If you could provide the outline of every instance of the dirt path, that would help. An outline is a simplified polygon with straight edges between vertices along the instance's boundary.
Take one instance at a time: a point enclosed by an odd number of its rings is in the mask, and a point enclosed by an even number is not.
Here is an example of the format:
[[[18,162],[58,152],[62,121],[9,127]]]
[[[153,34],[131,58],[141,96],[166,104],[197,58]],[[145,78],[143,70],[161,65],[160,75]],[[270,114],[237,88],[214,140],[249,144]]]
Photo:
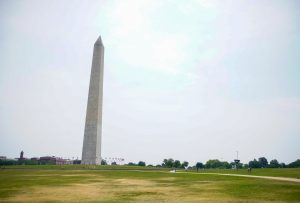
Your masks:
[[[168,172],[164,171],[148,171],[140,170],[136,170],[134,171],[143,172],[152,172],[171,173],[169,172],[176,173],[189,174],[206,175],[204,174],[211,175],[229,176],[243,177],[256,178],[257,178],[273,180],[286,181],[291,182],[295,182],[300,183],[300,179],[294,178],[281,177],[267,176],[262,176],[248,175],[236,174],[232,174],[214,173],[201,173],[187,172],[175,171],[177,172],[172,171]]]

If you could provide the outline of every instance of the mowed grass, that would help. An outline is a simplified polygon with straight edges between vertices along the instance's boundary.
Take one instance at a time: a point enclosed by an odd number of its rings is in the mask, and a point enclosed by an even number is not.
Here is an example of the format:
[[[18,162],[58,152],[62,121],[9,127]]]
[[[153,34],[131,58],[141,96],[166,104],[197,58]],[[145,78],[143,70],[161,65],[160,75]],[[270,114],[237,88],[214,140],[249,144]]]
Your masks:
[[[263,168],[257,169],[253,168],[250,174],[246,169],[241,169],[237,170],[233,169],[199,169],[198,173],[214,173],[235,174],[251,175],[260,176],[266,176],[283,177],[296,178],[300,179],[300,168]],[[111,165],[97,165],[99,166],[91,165],[15,165],[11,166],[0,166],[0,168],[11,169],[63,169],[61,170],[68,169],[76,170],[85,169],[93,169],[97,170],[98,169],[117,170],[121,169],[128,170],[137,169],[162,170],[168,171],[172,170],[168,168],[144,167],[139,166]],[[187,172],[192,172],[194,173],[198,171],[194,170],[187,170]],[[178,171],[184,171],[186,170],[178,169]]]
[[[156,167],[150,167],[136,166],[118,165],[83,165],[77,164],[79,165],[16,165],[0,166],[0,170],[1,168],[6,169],[73,169],[71,170],[76,169],[146,169],[144,168],[152,169],[150,168],[154,169]]]
[[[149,171],[127,170],[16,170],[11,169],[7,170],[0,170],[0,202],[300,202],[300,183],[250,178],[199,174],[177,173],[170,173],[166,171]]]
[[[237,169],[239,170],[231,169],[211,169],[199,170],[198,169],[198,173],[214,173],[233,174],[251,175],[260,176],[267,176],[280,177],[284,177],[295,178],[300,179],[300,168],[262,168],[258,169],[252,169],[251,173],[246,170],[248,169]],[[193,172],[193,173],[197,172],[196,170],[189,170],[186,172]]]

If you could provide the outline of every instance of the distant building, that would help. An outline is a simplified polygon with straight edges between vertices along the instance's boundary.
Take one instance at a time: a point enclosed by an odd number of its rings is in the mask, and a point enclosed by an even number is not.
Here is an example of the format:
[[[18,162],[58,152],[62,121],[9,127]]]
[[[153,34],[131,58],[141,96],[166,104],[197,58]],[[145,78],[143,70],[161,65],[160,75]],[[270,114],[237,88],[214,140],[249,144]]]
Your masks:
[[[56,157],[56,163],[54,164],[59,165],[63,165],[67,163],[67,161],[66,160],[62,158]]]
[[[23,157],[24,153],[22,150],[20,153],[20,160],[24,159],[24,155]]]
[[[52,156],[47,156],[43,157],[40,157],[39,161],[41,165],[42,164],[50,164],[55,165],[56,163],[56,157]]]
[[[65,164],[70,165],[74,164],[73,163],[73,160],[69,159],[63,159],[65,160]]]
[[[39,158],[37,157],[33,157],[30,159],[32,163],[30,164],[39,164]]]
[[[24,152],[22,150],[20,153],[20,157],[17,159],[20,161],[26,160],[28,159],[24,157]]]
[[[39,162],[40,164],[45,165],[43,164],[59,165],[73,164],[73,161],[69,159],[64,159],[59,157],[51,156],[46,156],[44,157],[40,157]]]
[[[6,160],[8,158],[5,156],[0,156],[0,160]]]

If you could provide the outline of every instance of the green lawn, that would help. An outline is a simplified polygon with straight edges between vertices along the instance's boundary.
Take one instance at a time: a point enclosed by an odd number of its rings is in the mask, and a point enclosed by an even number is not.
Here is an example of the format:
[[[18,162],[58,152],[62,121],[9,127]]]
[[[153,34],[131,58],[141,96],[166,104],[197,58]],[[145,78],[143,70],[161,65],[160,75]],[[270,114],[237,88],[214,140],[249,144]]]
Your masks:
[[[252,169],[251,173],[248,173],[247,169],[241,169],[237,170],[231,169],[211,169],[199,170],[198,172],[201,173],[214,173],[237,174],[251,175],[264,176],[287,177],[293,178],[297,178],[300,179],[300,168],[263,168],[261,169]],[[84,165],[15,165],[13,166],[0,166],[0,168],[18,169],[22,168],[27,169],[152,169],[156,169],[169,171],[172,169],[164,168],[147,167],[135,166],[125,166],[113,165],[115,166],[107,165],[94,166]],[[197,172],[196,170],[189,170],[186,172]],[[181,169],[180,169],[177,171],[186,171]]]
[[[116,165],[82,165],[78,164],[80,165],[18,165],[4,166],[0,166],[0,168],[11,169],[18,169],[22,168],[27,169],[134,169],[149,168],[153,168],[155,167],[150,167],[134,166]]]
[[[251,173],[248,172],[247,169],[241,169],[237,170],[231,169],[211,169],[199,170],[198,172],[201,173],[215,173],[234,174],[252,175],[261,176],[265,176],[284,177],[296,178],[300,179],[300,168],[262,168],[260,169],[252,169]],[[190,172],[197,172],[196,170],[190,170],[192,171],[187,171]]]
[[[177,173],[170,173],[166,171],[146,171],[124,170],[21,170],[0,170],[0,202],[88,202],[300,202],[300,183],[240,177],[236,177],[199,174]],[[289,173],[288,170],[282,173]]]

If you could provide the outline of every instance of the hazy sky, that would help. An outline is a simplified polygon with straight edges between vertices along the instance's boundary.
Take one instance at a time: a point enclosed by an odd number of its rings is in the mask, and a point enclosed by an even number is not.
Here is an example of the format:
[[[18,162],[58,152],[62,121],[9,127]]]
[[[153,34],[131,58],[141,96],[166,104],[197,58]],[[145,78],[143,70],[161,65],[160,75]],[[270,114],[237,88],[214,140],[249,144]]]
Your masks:
[[[157,0],[82,1],[68,0],[19,1],[1,0],[0,5],[0,155],[17,158],[23,149],[26,157],[52,155],[71,158],[81,156],[93,45],[100,34],[105,47],[105,61],[102,148],[102,157],[118,157],[125,158],[125,162],[143,160],[147,163],[158,164],[165,158],[171,158],[188,161],[192,164],[214,158],[231,161],[235,158],[237,149],[242,163],[263,156],[270,160],[274,158],[288,163],[300,157],[300,1],[284,0],[219,1],[189,0],[185,1]]]

